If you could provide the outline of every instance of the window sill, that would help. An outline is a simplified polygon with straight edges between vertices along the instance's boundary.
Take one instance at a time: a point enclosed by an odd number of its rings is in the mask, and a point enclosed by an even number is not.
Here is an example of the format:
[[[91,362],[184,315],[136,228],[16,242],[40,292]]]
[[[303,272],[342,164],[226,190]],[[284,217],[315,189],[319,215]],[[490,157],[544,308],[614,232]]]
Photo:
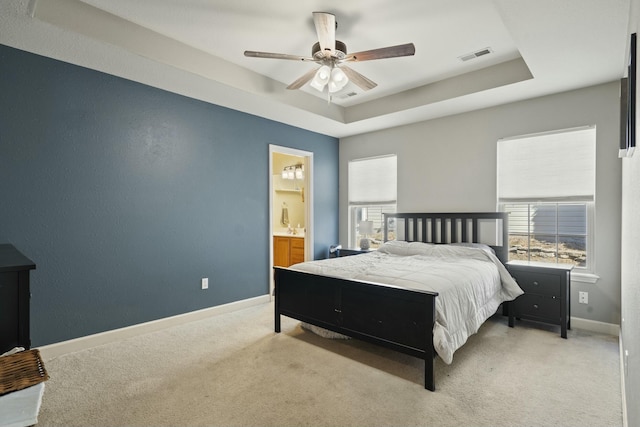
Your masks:
[[[571,278],[572,282],[577,282],[593,284],[597,283],[597,282],[600,278],[601,277],[597,275],[592,273],[580,272],[575,272],[575,271],[571,273]]]

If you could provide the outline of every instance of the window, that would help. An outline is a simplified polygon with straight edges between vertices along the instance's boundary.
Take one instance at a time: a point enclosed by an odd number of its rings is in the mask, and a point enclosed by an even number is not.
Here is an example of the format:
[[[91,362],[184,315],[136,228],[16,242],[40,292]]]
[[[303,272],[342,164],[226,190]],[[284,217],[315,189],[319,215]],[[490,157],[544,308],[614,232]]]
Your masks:
[[[558,263],[569,263],[579,267],[587,268],[587,218],[588,206],[584,203],[523,203],[519,204],[504,204],[503,210],[509,212],[509,245],[511,250],[509,260],[521,260]]]
[[[569,263],[591,272],[593,264],[593,220],[595,208],[595,126],[505,139],[498,141],[498,208],[509,213],[509,260],[521,260],[556,263]]]
[[[367,236],[371,241],[371,248],[379,247],[383,239],[383,218],[382,214],[395,212],[397,203],[397,155],[390,155],[378,157],[353,160],[349,162],[348,169],[349,228],[349,246],[358,248],[360,240],[365,236],[359,233],[359,222],[366,220],[373,221],[373,233]]]

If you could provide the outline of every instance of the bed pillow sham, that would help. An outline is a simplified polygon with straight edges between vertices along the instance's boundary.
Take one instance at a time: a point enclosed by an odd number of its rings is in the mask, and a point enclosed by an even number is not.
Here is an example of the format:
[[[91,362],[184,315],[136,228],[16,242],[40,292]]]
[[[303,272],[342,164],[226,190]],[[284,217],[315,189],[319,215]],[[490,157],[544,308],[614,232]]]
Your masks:
[[[488,245],[480,243],[452,243],[451,245],[466,247],[473,248],[481,249],[487,252],[495,255],[495,252],[493,248],[492,248]]]
[[[390,254],[406,256],[417,255],[428,255],[432,253],[434,244],[432,243],[397,241],[386,241],[378,250],[378,252]],[[467,247],[469,248],[480,249],[488,253],[495,255],[495,251],[488,245],[480,243],[471,243],[462,242],[458,243],[450,243],[451,246]]]
[[[382,253],[405,256],[426,254],[433,245],[432,243],[413,242],[401,241],[386,241],[379,249],[378,247],[378,252]]]

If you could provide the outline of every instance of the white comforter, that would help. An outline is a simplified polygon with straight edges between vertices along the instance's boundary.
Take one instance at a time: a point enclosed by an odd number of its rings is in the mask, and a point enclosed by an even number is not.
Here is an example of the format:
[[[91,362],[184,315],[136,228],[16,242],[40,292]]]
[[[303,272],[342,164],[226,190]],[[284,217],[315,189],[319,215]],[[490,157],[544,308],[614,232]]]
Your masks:
[[[433,333],[435,350],[445,363],[450,364],[455,351],[465,343],[470,335],[476,333],[484,321],[494,314],[501,302],[513,300],[523,292],[488,246],[480,245],[438,245],[415,242],[393,242],[386,243],[379,249],[368,254],[307,262],[294,265],[292,269],[330,276],[388,284],[406,288],[439,292],[436,301],[436,320]]]

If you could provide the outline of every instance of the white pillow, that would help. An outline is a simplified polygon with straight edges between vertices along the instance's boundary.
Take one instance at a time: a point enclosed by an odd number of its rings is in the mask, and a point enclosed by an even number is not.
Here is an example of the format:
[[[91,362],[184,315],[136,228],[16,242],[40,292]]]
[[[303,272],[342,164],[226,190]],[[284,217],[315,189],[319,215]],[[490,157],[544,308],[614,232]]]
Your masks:
[[[430,243],[400,241],[399,241],[387,241],[377,250],[380,252],[390,254],[407,256],[414,255],[426,255],[431,252],[434,244]]]
[[[380,253],[383,253],[399,255],[407,255],[408,248],[409,242],[403,241],[387,241],[381,246],[376,250]]]
[[[494,249],[489,246],[485,244],[479,243],[466,243],[462,242],[464,243],[451,243],[451,245],[466,247],[482,249],[484,251],[495,255],[495,253]]]
[[[432,253],[434,248],[434,243],[413,242],[408,243],[408,255],[428,255]]]

